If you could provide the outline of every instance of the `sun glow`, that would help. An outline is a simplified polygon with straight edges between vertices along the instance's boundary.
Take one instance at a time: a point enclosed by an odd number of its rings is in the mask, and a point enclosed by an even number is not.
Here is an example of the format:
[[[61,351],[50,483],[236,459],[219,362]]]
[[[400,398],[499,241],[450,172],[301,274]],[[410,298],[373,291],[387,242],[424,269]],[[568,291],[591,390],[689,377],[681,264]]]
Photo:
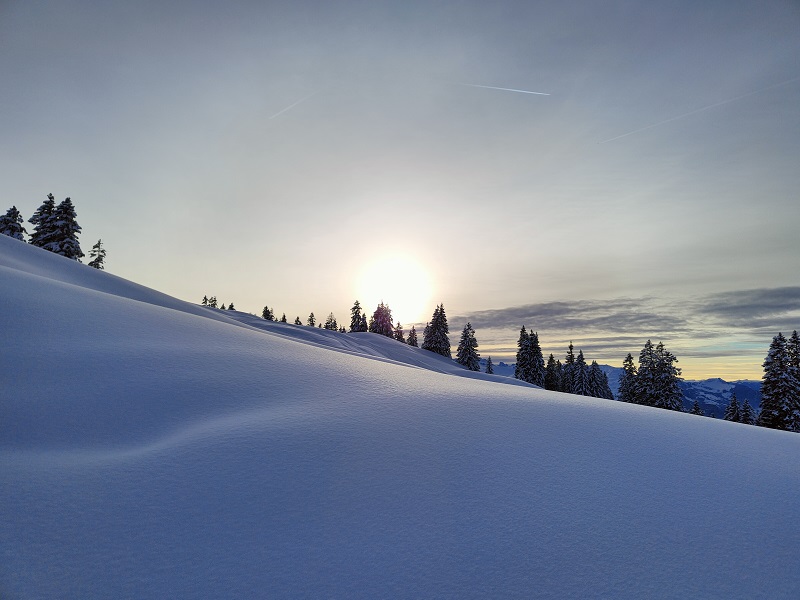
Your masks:
[[[399,322],[403,325],[429,320],[434,307],[432,303],[433,290],[431,278],[428,272],[419,262],[407,255],[394,255],[378,258],[363,268],[356,283],[357,295],[364,311],[370,316],[381,301],[389,306],[395,323]]]

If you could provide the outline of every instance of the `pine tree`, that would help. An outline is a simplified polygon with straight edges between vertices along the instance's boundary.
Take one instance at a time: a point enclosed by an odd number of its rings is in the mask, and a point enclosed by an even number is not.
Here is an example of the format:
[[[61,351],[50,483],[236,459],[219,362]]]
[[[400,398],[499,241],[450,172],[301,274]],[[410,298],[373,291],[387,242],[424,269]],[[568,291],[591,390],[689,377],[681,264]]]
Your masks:
[[[351,333],[365,331],[361,328],[362,326],[362,315],[360,303],[357,299],[351,309],[351,316],[350,331]]]
[[[579,351],[578,356],[574,364],[572,387],[571,393],[578,395],[588,395],[589,388],[588,369],[581,349]]]
[[[103,247],[101,238],[97,242],[90,251],[89,257],[92,259],[88,264],[88,266],[101,270],[104,270],[104,263],[106,255],[106,251]]]
[[[24,221],[16,206],[12,206],[3,216],[0,216],[0,234],[5,235],[24,242],[24,234],[27,233],[26,229],[22,225]]]
[[[682,411],[683,401],[683,394],[679,385],[681,370],[673,364],[679,360],[667,350],[661,342],[655,347],[650,340],[648,340],[639,355],[639,365],[630,387],[629,370],[633,360],[628,356],[624,365],[625,373],[620,384],[620,399],[632,397],[634,403],[671,410]]]
[[[562,371],[561,391],[565,393],[573,393],[573,385],[575,377],[575,362],[574,347],[571,341],[570,342],[563,366]]]
[[[725,410],[725,417],[724,417],[726,421],[732,421],[737,424],[741,419],[741,413],[739,409],[739,403],[736,397],[736,392],[731,392],[731,398],[728,402],[728,406]]]
[[[210,299],[209,297],[208,306],[213,308],[217,308],[217,298],[214,296],[213,295]]]
[[[492,361],[491,356],[489,356],[486,363],[485,372],[487,374],[494,374],[494,370]]]
[[[54,229],[51,221],[55,208],[55,200],[53,194],[48,194],[47,198],[28,220],[34,227],[31,233],[29,243],[38,247],[43,247],[46,243],[54,242]]]
[[[402,343],[406,343],[404,332],[402,326],[399,321],[398,321],[394,329],[394,338]]]
[[[300,316],[296,316],[295,321],[294,319],[294,324],[297,325],[302,325],[302,323],[299,317]]]
[[[749,425],[753,425],[755,422],[755,416],[754,411],[751,406],[748,400],[746,398],[745,401],[741,408],[739,412],[739,422]]]
[[[705,416],[704,412],[700,406],[698,401],[696,400],[695,400],[691,409],[690,413],[694,415]]]
[[[544,387],[545,383],[545,365],[542,352],[539,341],[538,332],[533,332],[529,334],[530,350],[530,358],[531,362],[530,367],[530,382],[540,387]]]
[[[565,383],[564,382],[565,377],[564,374],[564,368],[559,358],[556,361],[556,370],[558,385],[558,391],[564,392]]]
[[[282,323],[287,323],[287,319],[285,313],[283,313],[281,318],[280,321]]]
[[[426,327],[423,338],[422,349],[430,351],[439,354],[448,358],[452,358],[449,337],[449,329],[443,304],[439,304],[435,309],[430,323]]]
[[[342,325],[339,329],[339,332],[342,333],[346,333],[346,328],[343,326]]]
[[[50,238],[44,242],[41,247],[52,252],[77,261],[84,256],[77,237],[81,230],[76,220],[76,212],[70,198],[66,197],[54,210],[51,216],[47,219],[46,224],[49,231]]]
[[[551,353],[549,356],[545,370],[545,377],[544,388],[547,390],[556,391],[560,391],[560,379],[558,371],[558,366],[553,354]]]
[[[228,310],[235,310],[233,302],[231,302],[228,307]]]
[[[517,345],[518,349],[516,355],[516,360],[514,376],[516,379],[529,382],[531,377],[531,343],[530,336],[523,325],[520,330]]]
[[[262,311],[262,318],[268,321],[274,321],[274,313],[272,309],[271,309],[267,306],[266,305]]]
[[[331,311],[328,316],[326,320],[324,325],[324,329],[334,331],[338,331],[339,326],[335,317]]]
[[[369,331],[375,333],[389,337],[394,337],[394,330],[392,322],[392,317],[390,308],[382,302],[380,302],[373,314],[369,324]]]
[[[469,370],[474,371],[480,371],[480,366],[479,361],[480,355],[477,351],[478,343],[475,337],[475,333],[469,321],[464,327],[460,341],[457,349],[456,358],[456,362],[464,366]]]
[[[227,310],[225,304],[223,303],[220,308],[222,309],[220,310]]]
[[[588,371],[588,395],[592,397],[601,398],[606,398],[603,379],[604,375],[597,362],[593,360],[590,365]]]
[[[206,295],[204,295],[201,304],[203,306],[207,306],[208,304],[208,299]]]
[[[758,420],[759,425],[772,428],[793,431],[800,431],[799,414],[797,400],[800,395],[800,384],[795,376],[786,340],[780,332],[773,340],[763,364],[764,372],[761,388],[761,410]]]
[[[600,397],[611,400],[615,400],[614,395],[610,387],[607,374],[601,370],[602,381],[601,382],[602,388],[601,392],[602,394]]]
[[[418,345],[417,334],[414,326],[412,324],[412,327],[409,333],[407,341],[407,344],[414,347],[418,347]]]
[[[311,312],[307,320],[307,325],[311,327],[314,327],[316,323],[316,320],[313,312]]]
[[[368,326],[366,314],[364,312],[361,317],[360,331],[363,332],[367,332],[368,330]]]
[[[637,370],[632,356],[629,352],[623,362],[623,372],[620,378],[618,390],[618,400],[624,402],[639,404],[636,394],[636,384]]]
[[[678,411],[683,411],[683,393],[679,385],[681,369],[673,365],[679,360],[666,349],[661,341],[656,348],[656,387],[654,393],[656,400],[655,407]]]
[[[641,404],[649,406],[655,406],[656,402],[655,393],[656,385],[655,381],[657,368],[656,363],[655,346],[648,339],[639,356],[639,364],[634,386],[634,395],[637,404]]]

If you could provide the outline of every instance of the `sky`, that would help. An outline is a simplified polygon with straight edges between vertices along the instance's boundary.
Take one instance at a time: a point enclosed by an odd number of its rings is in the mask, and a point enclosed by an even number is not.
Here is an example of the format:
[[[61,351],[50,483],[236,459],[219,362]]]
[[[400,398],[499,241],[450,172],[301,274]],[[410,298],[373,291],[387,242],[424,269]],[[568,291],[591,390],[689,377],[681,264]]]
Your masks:
[[[678,357],[686,377],[758,378],[772,335],[800,328],[800,6],[795,0],[748,2],[291,2],[0,2],[0,177],[3,199],[28,218],[48,195],[73,198],[86,252],[101,237],[107,250],[107,271],[193,302],[207,295],[258,315],[266,304],[290,319],[332,313],[344,323],[356,298],[369,310],[384,300],[404,326],[428,320],[436,304],[444,302],[454,340],[468,319],[474,326],[483,356],[512,361],[520,326],[538,331],[544,351],[562,357],[570,340],[591,360],[619,366],[628,351],[636,355],[647,339],[660,340]]]

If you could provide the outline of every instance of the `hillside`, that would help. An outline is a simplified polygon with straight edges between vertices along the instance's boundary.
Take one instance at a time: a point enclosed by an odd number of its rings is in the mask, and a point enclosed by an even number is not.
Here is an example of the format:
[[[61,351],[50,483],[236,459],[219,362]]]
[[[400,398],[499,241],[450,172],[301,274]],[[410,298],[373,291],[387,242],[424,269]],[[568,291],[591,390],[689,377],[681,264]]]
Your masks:
[[[0,389],[0,598],[140,598],[433,597],[794,598],[800,584],[798,435],[615,402],[560,394],[527,386],[498,384],[500,376],[475,378],[443,360],[371,334],[355,336],[277,324],[193,305],[0,236],[3,347]]]

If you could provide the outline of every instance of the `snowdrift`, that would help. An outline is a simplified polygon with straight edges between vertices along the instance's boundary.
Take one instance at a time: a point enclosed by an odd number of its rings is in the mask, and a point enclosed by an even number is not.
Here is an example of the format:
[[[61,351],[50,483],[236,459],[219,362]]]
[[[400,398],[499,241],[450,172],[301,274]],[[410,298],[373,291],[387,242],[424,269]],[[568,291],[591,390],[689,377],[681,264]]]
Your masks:
[[[795,598],[800,585],[800,465],[800,436],[608,401],[570,396],[481,378],[455,377],[453,364],[371,334],[348,335],[277,324],[192,305],[0,236],[3,347],[0,383],[0,598],[330,598],[610,597]]]

